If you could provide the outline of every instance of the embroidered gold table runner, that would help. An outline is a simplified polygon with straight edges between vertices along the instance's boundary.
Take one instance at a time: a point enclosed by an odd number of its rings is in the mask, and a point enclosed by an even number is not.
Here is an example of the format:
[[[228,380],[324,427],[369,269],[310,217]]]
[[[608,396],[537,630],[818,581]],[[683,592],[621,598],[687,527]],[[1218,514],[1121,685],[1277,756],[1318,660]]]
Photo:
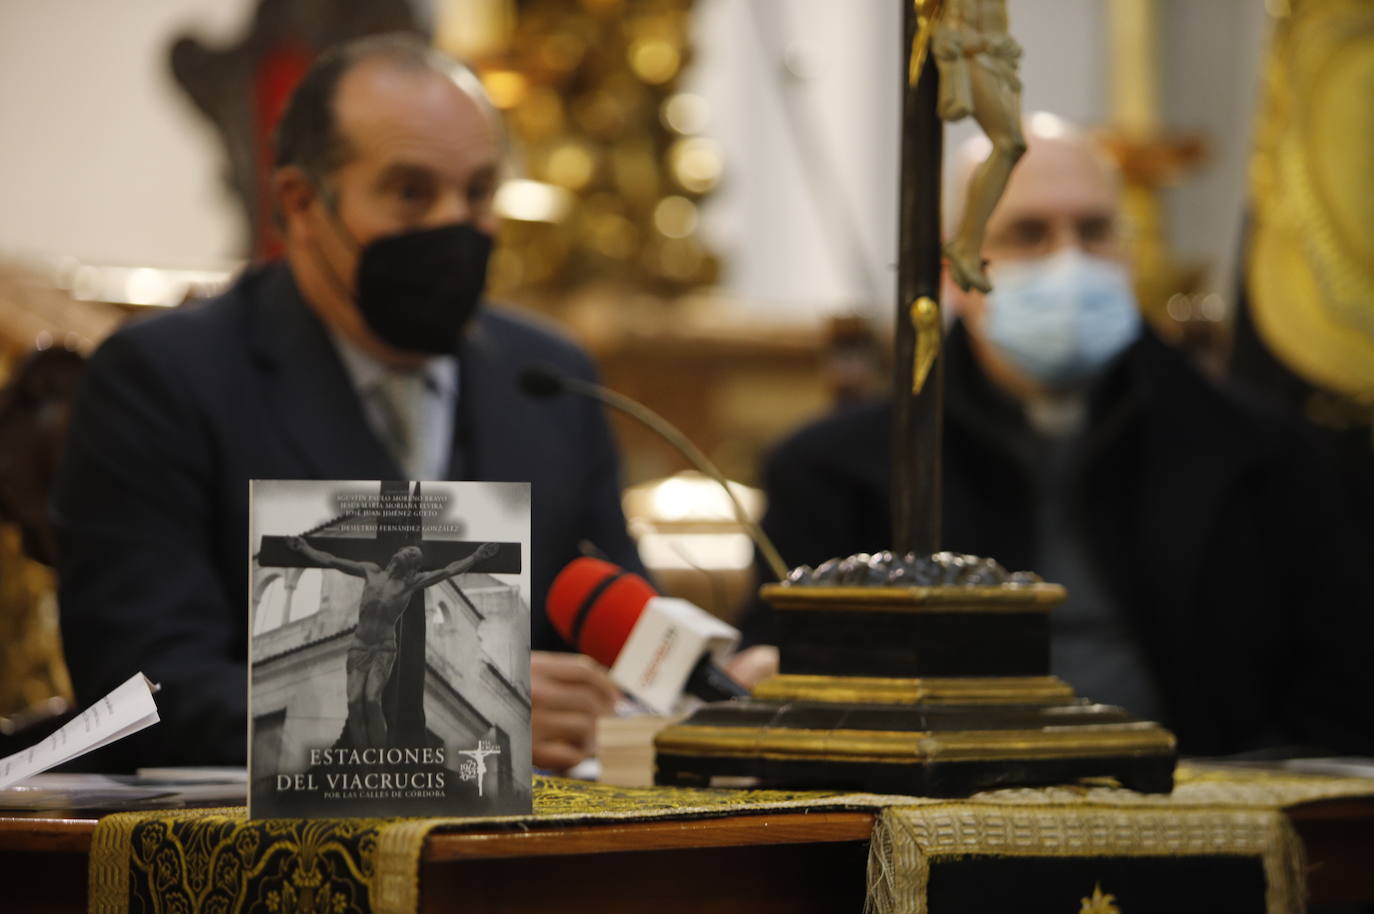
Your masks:
[[[1282,807],[1321,798],[1374,795],[1374,780],[1296,776],[1183,766],[1172,796],[1143,795],[1108,787],[1067,787],[989,791],[961,801],[864,794],[680,788],[622,788],[551,778],[536,778],[533,816],[477,819],[247,820],[243,807],[115,814],[101,819],[92,842],[90,908],[98,914],[127,914],[132,911],[224,912],[245,911],[403,914],[417,909],[419,861],[427,835],[434,832],[730,816],[794,810],[882,809],[870,857],[870,903],[882,914],[913,911],[941,914],[940,898],[997,881],[968,863],[1050,863],[1042,878],[1070,883],[1087,872],[1061,870],[1080,858],[1114,875],[1123,859],[1137,869],[1195,859],[1222,864],[1217,878],[1261,895],[1268,912],[1296,910],[1279,906],[1302,896],[1297,844],[1280,811]],[[1069,886],[1091,914],[1135,913],[1115,906],[1110,879],[1088,908],[1095,885]]]

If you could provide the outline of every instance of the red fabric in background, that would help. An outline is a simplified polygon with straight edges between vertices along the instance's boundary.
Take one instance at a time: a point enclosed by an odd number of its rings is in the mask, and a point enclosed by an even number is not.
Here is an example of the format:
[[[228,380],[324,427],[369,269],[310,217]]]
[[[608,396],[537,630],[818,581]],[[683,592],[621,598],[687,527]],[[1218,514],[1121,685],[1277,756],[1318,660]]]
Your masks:
[[[314,53],[301,45],[285,44],[272,49],[264,56],[254,79],[253,103],[254,148],[256,163],[256,187],[258,220],[255,235],[259,240],[258,247],[253,253],[256,260],[272,259],[283,255],[283,240],[274,220],[271,187],[273,167],[273,134],[291,94],[313,61]]]

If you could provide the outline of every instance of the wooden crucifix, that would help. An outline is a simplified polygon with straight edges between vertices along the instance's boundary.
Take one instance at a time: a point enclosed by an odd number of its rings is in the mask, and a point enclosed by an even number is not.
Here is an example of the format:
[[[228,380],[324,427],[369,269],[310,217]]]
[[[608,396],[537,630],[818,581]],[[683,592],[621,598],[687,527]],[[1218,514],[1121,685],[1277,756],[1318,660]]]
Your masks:
[[[385,481],[380,484],[377,531],[375,537],[319,536],[264,536],[257,559],[263,567],[333,568],[365,579],[355,643],[368,622],[369,608],[392,617],[388,607],[369,606],[386,590],[406,601],[392,632],[382,632],[369,652],[364,644],[349,650],[349,721],[335,746],[362,748],[382,739],[387,746],[420,746],[426,744],[424,706],[426,619],[424,589],[457,573],[475,572],[515,574],[521,570],[520,544],[424,540],[420,484],[416,483],[412,494],[408,481]],[[380,695],[380,716],[367,714],[362,708],[369,674],[384,677],[385,686]]]
[[[896,319],[893,436],[893,551],[928,555],[940,549],[941,527],[943,385],[942,328],[939,300],[941,276],[943,121],[972,116],[993,142],[993,153],[974,172],[958,233],[944,250],[954,279],[965,289],[991,290],[981,260],[983,229],[1024,146],[1020,124],[1020,83],[1015,69],[1022,50],[1008,32],[1006,0],[904,0],[903,104],[900,167],[898,306]]]
[[[938,72],[927,52],[938,10],[938,0],[906,0],[904,18],[904,39],[910,55],[904,55],[898,251],[898,304],[895,335],[893,442],[893,551],[900,555],[910,552],[927,555],[939,550],[941,513],[941,455],[943,388],[942,329],[939,310],[941,270],[941,228],[940,206],[943,127],[937,112]]]

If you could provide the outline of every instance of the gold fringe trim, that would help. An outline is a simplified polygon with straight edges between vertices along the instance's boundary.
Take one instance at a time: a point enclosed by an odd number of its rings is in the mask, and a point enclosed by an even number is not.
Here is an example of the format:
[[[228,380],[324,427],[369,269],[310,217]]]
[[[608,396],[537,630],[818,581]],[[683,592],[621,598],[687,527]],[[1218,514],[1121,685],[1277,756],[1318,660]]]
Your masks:
[[[92,839],[89,863],[88,907],[91,914],[124,914],[128,912],[130,844],[134,828],[147,818],[147,813],[125,813],[110,814],[100,820]]]
[[[373,879],[370,894],[373,913],[378,914],[412,914],[419,909],[419,862],[427,836],[442,819],[426,819],[400,821],[382,828],[378,836]]]

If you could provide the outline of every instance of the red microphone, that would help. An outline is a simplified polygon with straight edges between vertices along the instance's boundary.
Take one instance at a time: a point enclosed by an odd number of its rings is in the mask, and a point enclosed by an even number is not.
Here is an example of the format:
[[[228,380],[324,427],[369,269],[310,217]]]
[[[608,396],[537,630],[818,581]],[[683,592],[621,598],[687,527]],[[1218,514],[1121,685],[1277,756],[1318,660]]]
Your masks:
[[[553,581],[547,596],[547,615],[555,627],[570,645],[608,667],[615,662],[643,608],[658,593],[644,578],[606,561],[590,557],[581,557],[570,562]]]
[[[745,696],[748,692],[716,666],[738,644],[739,631],[685,600],[660,596],[643,577],[599,559],[583,557],[570,562],[554,580],[547,595],[547,616],[562,636],[578,650],[610,668],[611,678],[618,686],[658,712],[668,713],[684,690],[711,702]]]

